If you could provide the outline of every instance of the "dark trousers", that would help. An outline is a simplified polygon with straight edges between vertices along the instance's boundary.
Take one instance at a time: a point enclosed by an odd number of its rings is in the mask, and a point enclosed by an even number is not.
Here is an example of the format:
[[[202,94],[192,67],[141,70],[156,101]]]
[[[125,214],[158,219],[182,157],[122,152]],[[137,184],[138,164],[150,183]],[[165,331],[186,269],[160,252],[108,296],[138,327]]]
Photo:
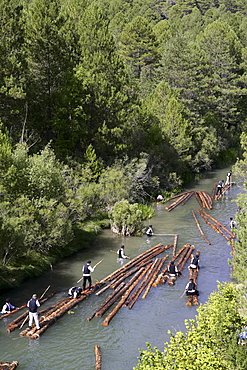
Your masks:
[[[84,276],[83,279],[83,290],[87,289],[86,288],[86,284],[87,280],[89,284],[88,288],[92,287],[91,286],[92,280],[91,281],[91,276]]]

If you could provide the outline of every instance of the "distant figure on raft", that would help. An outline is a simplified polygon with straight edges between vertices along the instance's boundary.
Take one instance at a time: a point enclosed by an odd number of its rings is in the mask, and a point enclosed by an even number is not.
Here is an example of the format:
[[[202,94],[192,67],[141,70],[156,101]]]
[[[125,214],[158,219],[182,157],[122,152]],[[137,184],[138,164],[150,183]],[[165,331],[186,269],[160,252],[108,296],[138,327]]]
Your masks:
[[[34,319],[36,327],[37,329],[41,329],[40,328],[39,322],[37,309],[41,306],[40,305],[39,301],[37,299],[37,295],[35,294],[33,294],[32,299],[28,301],[27,306],[29,309],[29,329],[32,329],[32,323]]]
[[[164,199],[165,198],[161,195],[163,194],[159,194],[157,197],[157,201],[163,201]]]
[[[83,266],[82,270],[83,274],[83,290],[87,289],[86,288],[86,284],[88,280],[88,289],[92,288],[91,287],[92,281],[91,277],[91,273],[94,272],[94,268],[91,265],[91,261],[87,261],[87,264]]]
[[[232,170],[229,170],[227,174],[225,185],[230,185],[231,182]]]
[[[167,272],[168,273],[170,277],[175,277],[179,275],[180,274],[181,274],[178,270],[176,264],[175,266],[173,261],[171,261],[168,267]]]
[[[223,180],[219,181],[219,182],[217,186],[216,196],[217,195],[222,195],[222,190],[224,186],[224,180]]]
[[[197,287],[196,284],[193,279],[190,279],[190,280],[186,286],[185,290],[186,292],[186,294],[187,296],[192,295],[197,295],[198,297],[199,293],[198,290],[195,288]]]
[[[124,246],[123,244],[117,252],[119,260],[120,259],[128,259],[129,257],[124,254]]]
[[[153,234],[152,224],[151,226],[150,224],[146,232],[146,233],[148,236],[152,236]]]
[[[14,307],[10,302],[10,300],[8,297],[5,302],[6,302],[2,308],[1,314],[5,314],[9,313],[15,309],[15,305]]]
[[[199,254],[196,254],[192,259],[190,265],[189,264],[189,269],[193,270],[198,269],[200,269],[199,262]]]

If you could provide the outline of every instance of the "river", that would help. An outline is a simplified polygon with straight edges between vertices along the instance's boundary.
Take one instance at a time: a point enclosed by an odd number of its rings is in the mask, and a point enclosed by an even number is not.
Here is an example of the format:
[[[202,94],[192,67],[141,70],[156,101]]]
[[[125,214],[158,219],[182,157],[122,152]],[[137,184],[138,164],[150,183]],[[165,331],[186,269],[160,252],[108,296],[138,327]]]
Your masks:
[[[185,330],[184,320],[194,318],[196,314],[196,307],[190,307],[185,304],[185,297],[180,298],[188,279],[188,270],[186,266],[183,271],[183,280],[179,278],[174,286],[162,285],[151,289],[146,299],[140,297],[132,309],[122,308],[112,320],[107,328],[102,325],[104,318],[94,318],[90,323],[86,320],[104,300],[109,293],[104,293],[98,297],[94,295],[80,303],[71,313],[63,316],[37,340],[19,336],[19,328],[9,334],[5,333],[7,326],[18,314],[13,315],[0,321],[0,361],[19,361],[18,370],[39,370],[43,369],[52,370],[74,369],[95,370],[95,364],[94,345],[100,345],[102,356],[102,370],[130,370],[136,365],[139,354],[138,348],[146,349],[146,341],[162,350],[165,342],[169,339],[167,331]],[[120,267],[114,253],[109,252],[109,249],[117,250],[121,245],[125,244],[125,253],[132,258],[159,243],[165,244],[173,244],[173,236],[133,237],[121,237],[113,235],[109,230],[104,230],[90,249],[79,253],[54,266],[53,271],[49,271],[42,276],[23,283],[20,288],[9,292],[0,298],[0,304],[4,304],[7,295],[16,306],[23,305],[35,292],[39,297],[47,286],[51,286],[49,292],[62,290],[43,306],[44,308],[65,297],[69,288],[76,285],[76,281],[81,277],[81,267],[88,259],[92,260],[92,265],[104,258],[93,274],[93,283],[103,278]],[[201,251],[200,262],[201,267],[198,280],[198,288],[200,292],[199,303],[205,303],[210,293],[217,288],[217,281],[230,281],[230,268],[228,264],[231,248],[221,234],[216,233],[198,216],[199,224],[212,245],[207,244],[201,236],[193,218],[191,210],[200,209],[196,200],[193,196],[184,206],[179,206],[170,212],[165,211],[166,204],[155,204],[155,216],[146,223],[153,225],[155,234],[179,234],[177,250],[187,243],[192,244]],[[233,200],[244,190],[236,185],[231,187],[223,198],[215,202],[212,210],[206,211],[225,226],[229,224],[229,218],[234,216],[237,210],[237,205]],[[227,168],[208,173],[201,179],[190,184],[186,190],[204,190],[211,194],[214,183],[226,177]]]

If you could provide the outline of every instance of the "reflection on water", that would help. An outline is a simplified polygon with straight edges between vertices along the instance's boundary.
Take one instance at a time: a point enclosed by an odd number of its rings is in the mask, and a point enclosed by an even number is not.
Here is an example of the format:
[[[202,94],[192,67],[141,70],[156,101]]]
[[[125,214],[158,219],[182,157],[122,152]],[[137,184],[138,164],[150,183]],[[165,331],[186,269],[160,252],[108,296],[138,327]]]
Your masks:
[[[94,345],[100,345],[102,353],[102,370],[124,370],[131,369],[137,364],[138,348],[146,349],[146,341],[162,350],[164,342],[169,339],[167,332],[170,328],[173,332],[184,329],[184,319],[195,318],[197,308],[185,306],[185,297],[181,298],[188,279],[188,270],[185,266],[182,277],[178,279],[175,286],[162,285],[151,289],[146,299],[140,297],[132,309],[122,308],[113,319],[108,327],[101,326],[104,318],[95,317],[90,323],[86,320],[98,307],[110,293],[106,292],[98,297],[94,295],[72,309],[73,313],[65,315],[60,319],[37,340],[32,340],[19,336],[19,328],[10,334],[6,333],[7,324],[14,318],[11,317],[0,321],[0,361],[9,361],[18,360],[20,370],[63,369],[72,368],[88,370],[95,369]],[[21,305],[31,297],[33,293],[41,294],[51,284],[50,292],[60,289],[60,292],[44,305],[44,308],[65,297],[70,287],[75,286],[82,273],[81,268],[89,258],[93,265],[103,258],[105,259],[96,269],[92,275],[94,283],[122,266],[117,261],[116,255],[108,250],[118,250],[121,245],[125,245],[125,252],[127,256],[133,257],[160,243],[165,245],[173,243],[174,237],[161,235],[151,237],[121,237],[114,235],[108,230],[104,230],[91,249],[79,253],[55,266],[53,271],[49,271],[39,278],[23,283],[20,289],[7,293],[11,300],[16,306]],[[198,220],[204,233],[211,243],[211,246],[205,242],[195,224],[191,211],[199,208],[197,201],[193,196],[184,206],[179,206],[169,213],[166,210],[166,204],[155,205],[155,216],[151,221],[155,234],[178,234],[178,250],[186,243],[190,243],[201,251],[200,260],[201,267],[198,280],[199,298],[201,303],[206,302],[208,296],[217,286],[217,281],[228,281],[230,269],[228,265],[231,249],[227,242],[221,235],[216,233],[198,216]],[[237,206],[233,201],[241,190],[235,185],[223,198],[214,203],[214,208],[209,213],[225,226],[236,212]],[[211,172],[203,179],[191,184],[187,190],[206,190],[210,195],[215,182],[224,177],[227,170]],[[171,257],[172,250],[165,251]],[[128,260],[121,261],[124,265]],[[5,295],[1,300],[4,304]]]

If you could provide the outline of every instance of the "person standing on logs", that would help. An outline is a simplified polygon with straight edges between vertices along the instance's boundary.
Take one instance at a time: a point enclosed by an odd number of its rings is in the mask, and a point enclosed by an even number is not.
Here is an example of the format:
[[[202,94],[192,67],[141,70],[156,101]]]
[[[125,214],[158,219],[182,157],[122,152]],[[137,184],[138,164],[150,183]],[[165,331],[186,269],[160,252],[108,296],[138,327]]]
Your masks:
[[[192,259],[190,265],[189,264],[189,269],[192,270],[200,269],[199,262],[199,254],[196,254]]]
[[[17,307],[13,306],[10,302],[10,300],[8,297],[5,302],[6,302],[3,307],[1,313],[1,314],[5,314],[9,313],[15,309]]]
[[[150,224],[146,232],[146,233],[148,236],[152,236],[153,234],[152,224],[151,226]]]
[[[217,195],[222,195],[222,190],[224,186],[224,180],[223,180],[219,181],[219,182],[217,186],[216,196]]]
[[[176,264],[175,266],[173,261],[171,261],[168,267],[167,271],[170,277],[175,277],[179,275],[180,274],[181,274],[178,270]]]
[[[89,284],[87,289],[89,289],[91,288],[92,281],[91,277],[91,273],[94,272],[94,268],[91,265],[91,261],[89,260],[86,265],[84,265],[82,269],[83,275],[83,291],[84,289],[85,291],[86,287],[87,280]]]
[[[29,309],[29,329],[32,329],[32,323],[34,319],[37,330],[38,329],[40,329],[39,321],[38,316],[37,308],[40,307],[40,304],[38,300],[37,299],[37,295],[35,294],[33,294],[32,299],[28,301],[27,306]]]
[[[187,296],[192,295],[197,295],[198,297],[199,293],[198,290],[196,288],[196,282],[195,284],[193,279],[190,279],[188,283],[185,288],[186,294]]]
[[[127,259],[128,259],[128,255],[127,257],[124,253],[124,246],[123,244],[117,252],[118,256],[118,257],[120,260]]]
[[[227,175],[225,185],[230,185],[231,181],[232,170],[229,170],[227,173]]]

